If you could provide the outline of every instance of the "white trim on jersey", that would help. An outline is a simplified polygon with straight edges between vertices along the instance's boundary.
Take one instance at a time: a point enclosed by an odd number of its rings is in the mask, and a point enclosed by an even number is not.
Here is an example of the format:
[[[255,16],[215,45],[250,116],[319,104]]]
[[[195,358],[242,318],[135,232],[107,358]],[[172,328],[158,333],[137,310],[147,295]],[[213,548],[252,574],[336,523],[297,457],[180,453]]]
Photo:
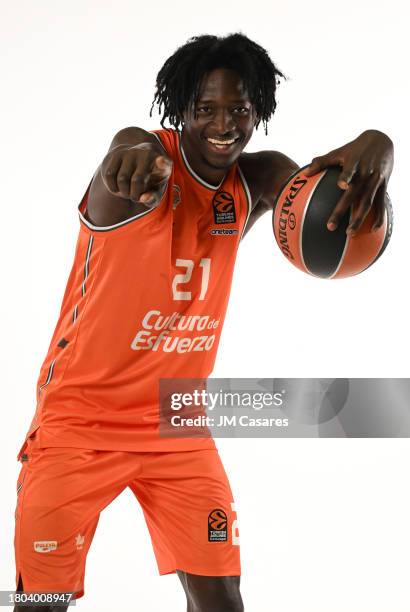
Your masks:
[[[248,205],[248,210],[244,225],[241,233],[240,240],[242,240],[252,209],[252,199],[248,185],[243,173],[238,163],[237,165],[238,171],[241,178],[247,199]]]
[[[193,170],[188,161],[181,142],[180,140],[180,149],[183,160],[190,174],[201,184],[205,187],[211,190],[216,191],[221,187],[226,177],[226,174],[221,181],[217,186],[209,184],[205,181]]]
[[[86,280],[88,276],[89,272],[89,264],[94,237],[95,236],[90,236],[86,257],[84,269],[84,280],[82,284],[81,290],[82,296],[84,296],[86,291]]]
[[[78,211],[81,220],[87,227],[93,231],[98,232],[102,232],[114,229],[122,226],[127,224],[156,210],[162,201],[155,207],[142,212],[119,223],[109,226],[96,226],[89,222],[79,210]],[[165,190],[164,195],[166,194],[167,190]]]
[[[46,380],[39,388],[38,392],[39,396],[40,397],[42,390],[49,384],[51,380],[53,375],[54,367],[56,361],[56,357],[50,364]]]
[[[152,131],[148,132],[150,133],[154,136],[155,136],[165,153],[168,156],[167,150],[165,148],[161,140],[161,139],[158,134]]]

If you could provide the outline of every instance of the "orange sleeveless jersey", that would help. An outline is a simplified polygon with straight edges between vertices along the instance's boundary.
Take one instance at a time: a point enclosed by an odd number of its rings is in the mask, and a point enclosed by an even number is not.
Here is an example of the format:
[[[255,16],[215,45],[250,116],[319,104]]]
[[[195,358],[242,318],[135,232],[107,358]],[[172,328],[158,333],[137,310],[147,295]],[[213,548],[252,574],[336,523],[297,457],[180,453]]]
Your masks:
[[[167,189],[159,205],[113,226],[97,228],[85,219],[89,186],[79,206],[80,228],[73,264],[63,299],[60,315],[38,379],[36,412],[26,437],[37,431],[40,447],[73,447],[103,450],[142,451],[168,451],[213,448],[215,443],[209,438],[160,438],[159,433],[159,407],[158,394],[160,378],[207,378],[213,368],[228,301],[238,246],[251,210],[250,194],[240,168],[234,163],[218,188],[207,184],[190,168],[180,144],[178,131],[170,130],[154,131],[174,163]],[[24,452],[25,442],[18,456]]]

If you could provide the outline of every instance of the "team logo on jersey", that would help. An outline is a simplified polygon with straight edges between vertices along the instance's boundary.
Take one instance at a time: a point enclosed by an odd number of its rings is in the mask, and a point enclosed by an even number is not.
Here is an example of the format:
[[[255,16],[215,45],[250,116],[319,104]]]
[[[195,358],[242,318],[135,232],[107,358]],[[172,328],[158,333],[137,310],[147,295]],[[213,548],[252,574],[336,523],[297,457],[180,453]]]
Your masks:
[[[208,542],[220,542],[227,541],[227,534],[228,524],[227,515],[225,511],[221,509],[214,509],[208,516]]]
[[[173,207],[174,211],[175,209],[181,201],[181,190],[179,185],[173,184]]]
[[[32,544],[34,544],[34,549],[36,552],[43,553],[47,553],[57,549],[57,541],[36,541]]]
[[[219,192],[214,195],[213,201],[213,205],[214,219],[216,224],[235,223],[236,221],[236,217],[234,200],[232,195],[226,192]]]

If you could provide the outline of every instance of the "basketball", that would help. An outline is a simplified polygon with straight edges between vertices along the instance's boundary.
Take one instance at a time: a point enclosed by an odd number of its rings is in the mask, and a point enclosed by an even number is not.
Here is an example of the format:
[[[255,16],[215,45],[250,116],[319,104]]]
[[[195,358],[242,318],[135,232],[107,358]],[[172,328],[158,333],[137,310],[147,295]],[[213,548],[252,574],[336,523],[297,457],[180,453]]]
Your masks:
[[[349,210],[334,231],[327,230],[327,222],[344,191],[338,187],[337,181],[341,171],[340,167],[330,167],[312,176],[303,175],[305,166],[292,175],[281,189],[275,204],[273,216],[273,228],[276,241],[282,252],[291,263],[304,272],[317,277],[331,279],[353,276],[370,267],[383,253],[389,241],[392,230],[392,206],[387,193],[385,200],[385,215],[383,225],[375,231],[371,231],[375,218],[372,210],[355,236],[346,235],[350,214]]]

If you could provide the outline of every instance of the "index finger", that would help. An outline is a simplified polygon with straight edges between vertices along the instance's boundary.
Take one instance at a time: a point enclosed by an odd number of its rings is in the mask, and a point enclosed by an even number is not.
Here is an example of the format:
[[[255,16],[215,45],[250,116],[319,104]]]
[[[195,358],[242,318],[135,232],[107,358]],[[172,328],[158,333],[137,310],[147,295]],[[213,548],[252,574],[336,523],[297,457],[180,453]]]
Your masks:
[[[337,183],[339,187],[344,190],[348,189],[351,182],[357,170],[357,164],[344,166],[342,171],[338,179]]]

